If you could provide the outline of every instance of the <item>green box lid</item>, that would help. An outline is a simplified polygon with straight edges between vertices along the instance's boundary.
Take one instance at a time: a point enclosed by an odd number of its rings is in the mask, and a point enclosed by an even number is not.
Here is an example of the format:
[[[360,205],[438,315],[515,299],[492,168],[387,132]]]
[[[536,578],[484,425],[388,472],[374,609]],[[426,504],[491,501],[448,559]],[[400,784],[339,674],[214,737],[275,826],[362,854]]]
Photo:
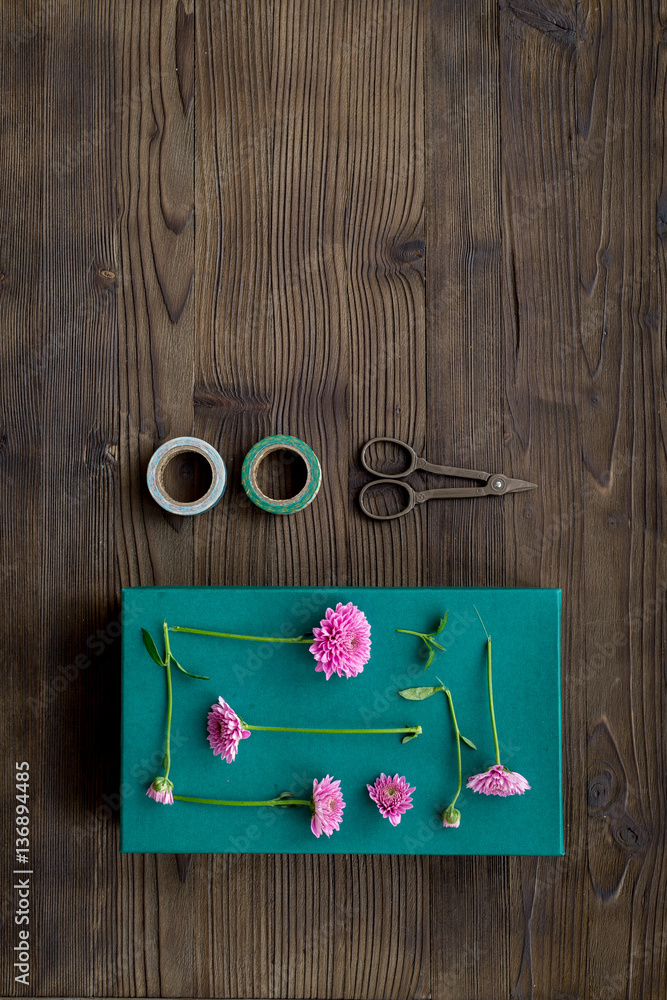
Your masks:
[[[395,588],[143,587],[123,590],[121,773],[121,852],[225,853],[563,855],[560,688],[560,589]],[[151,780],[163,772],[167,702],[165,670],[148,657],[140,629],[147,628],[163,652],[162,624],[271,636],[306,634],[318,625],[327,608],[350,601],[364,611],[371,625],[372,655],[361,674],[351,680],[317,673],[308,645],[272,644],[170,633],[173,654],[188,671],[209,675],[211,680],[195,680],[172,668],[173,700],[170,777],[176,794],[220,799],[267,800],[288,789],[298,798],[310,798],[312,781],[328,774],[340,779],[346,805],[340,830],[318,839],[311,833],[309,809],[223,807],[188,803],[159,804],[145,795]],[[242,742],[232,765],[213,754],[207,739],[207,714],[220,694],[248,724],[333,728],[389,728],[420,724],[424,734],[404,745],[395,735],[318,735],[255,732]],[[465,779],[495,763],[487,694],[485,637],[472,605],[476,605],[492,638],[495,706],[502,763],[525,776],[532,788],[522,796],[488,797],[465,788]],[[458,829],[443,829],[440,817],[457,785],[456,746],[446,700],[441,693],[419,703],[399,698],[398,689],[438,683],[436,675],[452,690],[460,731],[477,745],[477,751],[462,745],[464,787],[457,803],[462,819]],[[415,789],[412,807],[395,827],[382,817],[365,788],[382,773],[403,775]],[[425,674],[423,644],[417,637],[396,633],[397,627],[431,632],[447,609],[450,620],[440,638],[447,651],[439,653]]]

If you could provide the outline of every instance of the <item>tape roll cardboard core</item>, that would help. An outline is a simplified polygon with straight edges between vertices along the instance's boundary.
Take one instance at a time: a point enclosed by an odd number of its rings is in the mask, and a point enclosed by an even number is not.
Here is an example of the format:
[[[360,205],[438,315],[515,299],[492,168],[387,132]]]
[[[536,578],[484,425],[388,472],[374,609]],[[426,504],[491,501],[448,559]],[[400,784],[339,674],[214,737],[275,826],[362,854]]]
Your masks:
[[[310,447],[299,439],[289,435],[275,435],[258,441],[246,455],[242,469],[242,482],[249,499],[262,509],[274,514],[288,514],[300,511],[310,504],[316,496],[321,484],[322,475],[319,461]],[[269,454],[278,451],[285,451],[294,453],[302,459],[306,466],[306,480],[304,486],[295,496],[285,499],[277,499],[267,496],[259,485],[257,473],[260,465]]]
[[[216,450],[204,440],[188,437],[180,437],[166,442],[152,455],[147,472],[147,482],[150,493],[158,504],[169,512],[180,515],[189,516],[205,512],[217,504],[225,492],[227,477],[225,463]],[[203,496],[192,502],[178,501],[169,495],[165,482],[165,475],[167,468],[175,457],[184,453],[192,453],[200,455],[208,462],[211,470],[211,484]]]

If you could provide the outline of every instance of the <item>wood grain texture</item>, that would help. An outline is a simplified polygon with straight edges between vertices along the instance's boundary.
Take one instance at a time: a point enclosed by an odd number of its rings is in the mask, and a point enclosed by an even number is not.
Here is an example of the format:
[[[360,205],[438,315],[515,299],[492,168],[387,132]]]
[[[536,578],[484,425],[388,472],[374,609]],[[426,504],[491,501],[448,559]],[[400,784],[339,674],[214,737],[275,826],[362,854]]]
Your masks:
[[[562,659],[563,669],[565,858],[510,863],[518,932],[512,948],[509,975],[517,996],[586,995],[587,915],[582,905],[589,892],[585,839],[586,811],[586,715],[576,677],[587,610],[583,585],[583,508],[593,494],[587,491],[576,435],[574,373],[577,333],[576,183],[572,147],[576,127],[575,90],[576,36],[571,5],[522,4],[503,7],[500,17],[500,65],[503,199],[503,320],[507,410],[508,456],[520,475],[528,463],[539,468],[540,491],[516,514],[508,539],[514,552],[516,584],[563,587]]]
[[[483,1000],[662,1000],[667,994],[665,822],[665,441],[667,164],[666,0],[623,5],[606,0],[340,0],[199,0],[7,0],[0,5],[0,353],[3,377],[0,410],[0,546],[5,599],[2,746],[9,768],[2,786],[3,829],[12,831],[12,761],[31,760],[34,942],[32,996],[420,998]],[[564,594],[563,683],[566,856],[561,859],[118,855],[119,588],[139,584],[320,584],[562,586]],[[433,502],[403,520],[372,524],[357,509],[360,445],[380,433],[406,439],[430,458],[537,480],[539,491],[498,500]],[[199,518],[177,519],[157,508],[144,487],[147,460],[162,440],[191,432],[211,442],[229,464],[230,484],[221,505]],[[249,446],[271,432],[307,439],[323,463],[324,487],[314,504],[292,517],[274,518],[253,507],[240,487],[240,467]],[[26,995],[11,971],[13,916],[9,891],[3,894],[2,995]],[[519,763],[521,750],[501,731],[502,752]],[[13,858],[6,848],[0,870],[9,887]]]
[[[78,980],[93,984],[91,955],[105,954],[95,978],[108,983],[109,942],[102,930],[113,904],[112,882],[105,880],[101,857],[114,852],[112,826],[103,824],[94,838],[74,834],[91,827],[89,813],[118,782],[118,762],[107,750],[115,732],[119,700],[114,678],[117,662],[118,621],[112,626],[117,578],[113,545],[118,440],[116,307],[117,245],[110,138],[113,134],[115,55],[109,10],[99,4],[89,18],[79,18],[78,4],[62,3],[55,17],[43,10],[41,18],[27,3],[9,3],[2,8],[3,135],[2,302],[4,464],[10,476],[3,489],[6,543],[7,670],[3,671],[4,697],[19,725],[9,730],[3,721],[3,748],[7,779],[3,786],[5,831],[14,819],[14,760],[31,762],[32,926],[43,928],[42,945],[32,958],[33,984],[46,994],[78,989],[71,971],[79,964]],[[3,993],[26,988],[13,980],[14,852],[3,852],[3,922],[8,930],[2,963]],[[102,715],[109,720],[108,728],[96,721]],[[95,636],[103,630],[108,643]]]
[[[502,245],[498,15],[495,3],[464,5],[429,5],[426,108],[429,158],[427,192],[428,453],[433,461],[529,478],[525,468],[509,463],[506,450],[503,340],[501,334]],[[502,997],[510,979],[511,938],[505,917],[511,898],[510,860],[503,858],[431,858],[431,912],[432,990],[437,997]],[[531,502],[528,494],[480,504],[459,500],[431,505],[423,514],[428,520],[428,583],[432,585],[514,585],[512,563],[506,559],[506,521]],[[442,919],[444,913],[457,913],[457,919]],[[459,631],[470,631],[471,624],[459,625]]]

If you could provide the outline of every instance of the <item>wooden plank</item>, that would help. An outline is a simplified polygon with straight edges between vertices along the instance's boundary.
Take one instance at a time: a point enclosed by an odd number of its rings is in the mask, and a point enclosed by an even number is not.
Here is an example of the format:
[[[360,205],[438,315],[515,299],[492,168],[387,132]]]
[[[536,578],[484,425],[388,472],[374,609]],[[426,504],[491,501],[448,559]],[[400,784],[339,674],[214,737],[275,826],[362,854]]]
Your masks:
[[[665,941],[653,936],[665,913],[657,895],[647,911],[636,902],[654,871],[664,832],[652,852],[646,805],[660,786],[655,766],[659,727],[643,705],[654,704],[660,621],[654,616],[662,601],[664,547],[657,545],[655,498],[665,474],[655,446],[659,433],[650,372],[661,363],[664,345],[645,335],[660,307],[654,276],[658,179],[646,169],[652,150],[648,116],[629,109],[648,108],[655,74],[645,72],[646,60],[633,61],[642,39],[654,70],[659,50],[648,11],[621,19],[609,5],[510,4],[501,16],[503,131],[507,295],[504,302],[506,346],[514,374],[512,414],[516,432],[513,450],[541,455],[548,495],[516,531],[518,572],[543,585],[560,580],[564,588],[564,688],[567,857],[563,861],[521,865],[523,946],[520,957],[514,952],[510,980],[517,996],[577,995],[582,990],[607,996],[658,995]]]
[[[122,279],[119,286],[120,458],[117,547],[121,586],[207,582],[205,573],[195,567],[192,520],[168,515],[151,500],[145,484],[145,472],[151,454],[165,439],[193,433],[194,427],[194,116],[194,29],[192,0],[166,0],[153,4],[115,4],[117,128],[115,149]],[[151,995],[190,993],[194,974],[195,940],[192,881],[182,885],[173,856],[121,856],[118,860],[120,889],[115,897],[114,934],[116,943],[115,990]]]
[[[108,948],[112,884],[105,879],[106,862],[116,859],[113,826],[97,814],[103,796],[117,784],[117,763],[107,749],[115,744],[118,702],[112,665],[118,653],[118,622],[114,620],[113,518],[118,450],[116,283],[118,269],[111,141],[115,122],[113,36],[108,4],[97,3],[88,18],[81,18],[78,4],[62,2],[57,12],[21,3],[3,4],[3,216],[3,343],[6,347],[5,459],[14,477],[13,489],[2,494],[15,509],[2,514],[4,522],[15,524],[8,538],[14,553],[6,564],[16,582],[5,591],[11,601],[8,679],[16,694],[12,749],[31,762],[31,988],[56,995],[67,981],[76,993],[106,992],[111,978],[112,956]],[[14,980],[11,960],[3,963],[3,984],[8,994],[26,989]]]
[[[367,476],[360,479],[359,453],[366,441],[377,436],[391,436],[421,448],[426,434],[426,360],[424,263],[425,248],[424,211],[424,4],[420,2],[361,6],[358,16],[350,17],[345,44],[349,57],[349,117],[340,155],[347,157],[347,194],[344,251],[349,273],[350,382],[348,389],[351,437],[348,474],[350,479],[350,551],[357,554],[351,562],[350,584],[413,585],[424,582],[425,537],[420,517],[411,516],[383,523],[360,517],[353,497]]]
[[[18,927],[14,924],[15,864],[15,763],[30,762],[35,786],[40,763],[37,721],[47,712],[47,699],[60,697],[50,684],[60,675],[40,657],[39,610],[39,578],[33,567],[39,563],[41,455],[41,367],[38,362],[45,340],[38,236],[43,219],[43,135],[28,128],[20,130],[15,127],[22,115],[36,119],[42,103],[44,76],[42,39],[23,38],[20,8],[8,4],[0,6],[0,82],[3,98],[0,114],[0,161],[3,177],[13,179],[0,185],[0,354],[2,369],[2,392],[0,398],[0,499],[3,530],[0,534],[0,568],[5,604],[2,625],[3,667],[1,685],[4,711],[0,725],[0,743],[6,767],[0,795],[3,830],[10,831],[0,867],[4,888],[2,922],[6,957],[1,966],[0,990],[5,996],[26,988],[13,981],[17,973],[8,957],[18,940]],[[29,802],[32,821],[47,815],[34,795]],[[40,840],[32,836],[32,851],[40,851]]]
[[[578,328],[577,277],[576,161],[571,143],[575,128],[576,15],[573,4],[510,4],[501,13],[500,30],[502,117],[502,166],[504,270],[503,326],[508,415],[508,450],[517,473],[540,483],[540,488],[516,512],[510,535],[516,582],[537,586],[562,586],[564,594],[562,647],[563,687],[566,858],[512,863],[514,890],[511,923],[509,985],[518,997],[574,994],[586,988],[581,965],[586,946],[585,856],[577,833],[585,822],[585,804],[581,793],[585,747],[585,711],[580,692],[572,683],[582,642],[585,601],[582,572],[584,480],[577,434],[574,354]]]
[[[664,440],[660,418],[665,352],[664,324],[655,323],[665,309],[661,198],[664,205],[664,12],[651,5],[636,5],[625,18],[611,3],[583,4],[578,11],[577,116],[579,293],[581,340],[576,357],[579,440],[591,498],[584,511],[584,584],[588,608],[583,646],[586,669],[581,694],[585,696],[589,801],[586,847],[591,890],[585,974],[588,989],[600,994],[624,991],[628,997],[658,996],[666,987],[667,945],[662,930],[665,920],[665,729],[660,704],[664,696],[664,595],[667,578],[661,503],[666,483]]]
[[[18,291],[32,273],[40,310],[18,317],[13,339],[21,345],[27,369],[40,376],[37,396],[24,381],[21,421],[29,431],[33,413],[39,422],[39,480],[24,479],[14,497],[29,517],[36,513],[33,545],[24,539],[21,571],[32,584],[31,600],[21,595],[10,620],[16,635],[35,635],[36,647],[30,651],[30,638],[14,662],[12,685],[37,690],[36,703],[18,709],[33,731],[31,820],[33,869],[32,918],[33,936],[32,985],[54,995],[68,979],[77,992],[105,991],[109,983],[111,960],[106,932],[111,905],[111,885],[104,880],[105,859],[116,854],[111,824],[97,824],[101,796],[117,784],[117,764],[108,752],[117,731],[114,719],[118,704],[113,682],[113,645],[117,656],[118,623],[109,631],[115,610],[99,597],[114,587],[113,517],[118,447],[115,290],[117,271],[110,137],[114,125],[113,74],[113,35],[106,5],[99,4],[90,19],[80,19],[74,4],[62,3],[56,17],[49,10],[36,19],[28,4],[9,4],[4,39],[8,67],[16,82],[22,79],[12,125],[20,142],[34,143],[34,153],[23,158],[11,173],[20,180],[3,217],[12,241],[25,242],[15,261],[29,253],[34,264],[10,276]],[[29,447],[25,451],[25,469],[36,469]],[[81,955],[105,955],[98,963],[81,962]],[[12,980],[8,993],[24,988]],[[103,630],[110,642],[96,643]],[[56,946],[61,961],[52,961]],[[30,234],[22,229],[30,219]]]
[[[400,434],[411,440],[424,434],[424,352],[423,275],[419,272],[423,235],[422,3],[346,4],[342,8],[305,2],[250,5],[236,2],[210,8],[197,17],[197,330],[196,422],[203,436],[217,444],[230,466],[230,491],[215,527],[197,526],[195,552],[211,583],[419,583],[422,543],[415,520],[387,530],[360,518],[352,506],[348,482],[360,445],[374,433]],[[198,922],[212,920],[212,942],[200,941],[197,988],[210,995],[346,996],[420,996],[428,992],[428,897],[423,860],[354,858],[221,858],[205,862],[217,876],[198,888]],[[270,433],[293,433],[308,441],[322,460],[325,485],[313,506],[292,518],[275,519],[253,508],[240,490],[240,464],[254,441]],[[194,859],[195,876],[204,859]]]
[[[431,461],[531,478],[507,451],[505,362],[501,334],[502,244],[500,166],[500,104],[497,6],[491,2],[465,5],[429,3],[426,32],[427,226],[428,432],[426,449]],[[431,980],[434,997],[504,997],[510,972],[506,916],[511,893],[511,862],[503,858],[431,858]],[[505,557],[515,505],[524,510],[527,500],[509,497],[501,499],[433,501],[423,516],[428,518],[428,584],[501,586],[514,583],[512,569]],[[458,635],[480,628],[475,618],[468,623],[455,623]],[[430,836],[458,836],[458,832],[430,828]]]

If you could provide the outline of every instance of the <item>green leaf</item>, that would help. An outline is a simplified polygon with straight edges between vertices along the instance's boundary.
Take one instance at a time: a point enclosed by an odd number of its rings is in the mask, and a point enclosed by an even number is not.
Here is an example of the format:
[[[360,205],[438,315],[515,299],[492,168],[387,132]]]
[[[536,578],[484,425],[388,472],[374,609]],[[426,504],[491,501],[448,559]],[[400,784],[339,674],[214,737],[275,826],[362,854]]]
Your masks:
[[[407,700],[413,700],[417,701],[426,699],[436,693],[444,690],[444,686],[437,686],[433,687],[417,687],[401,690],[397,692],[399,695]]]
[[[406,735],[401,739],[401,743],[404,744],[417,737],[418,734],[414,733],[416,734],[410,734]]]
[[[155,644],[148,631],[142,628],[142,632],[144,644],[148,653],[157,664],[161,666],[165,666],[164,662],[160,657]]]
[[[439,635],[444,629],[448,619],[449,612],[447,611],[440,621],[437,630],[431,635]]]
[[[435,654],[435,652],[432,648],[429,653],[429,655],[424,668],[425,671],[430,667],[433,661]]]
[[[428,641],[431,646],[437,648],[437,649],[442,651],[446,651],[445,647],[435,640],[433,638],[429,637]]]
[[[162,767],[166,768],[167,766],[167,754],[165,751],[165,753],[162,760]]]
[[[295,798],[294,794],[288,791],[284,791],[276,797],[276,804],[282,807],[287,807],[295,805],[292,800]]]
[[[205,679],[207,680],[211,678],[203,675],[198,675],[191,673],[183,668],[177,660],[171,655],[171,662],[180,670],[185,674],[196,679]]]
[[[473,749],[477,749],[476,745],[470,740],[464,736],[459,731],[459,736],[462,741],[467,745]]]

